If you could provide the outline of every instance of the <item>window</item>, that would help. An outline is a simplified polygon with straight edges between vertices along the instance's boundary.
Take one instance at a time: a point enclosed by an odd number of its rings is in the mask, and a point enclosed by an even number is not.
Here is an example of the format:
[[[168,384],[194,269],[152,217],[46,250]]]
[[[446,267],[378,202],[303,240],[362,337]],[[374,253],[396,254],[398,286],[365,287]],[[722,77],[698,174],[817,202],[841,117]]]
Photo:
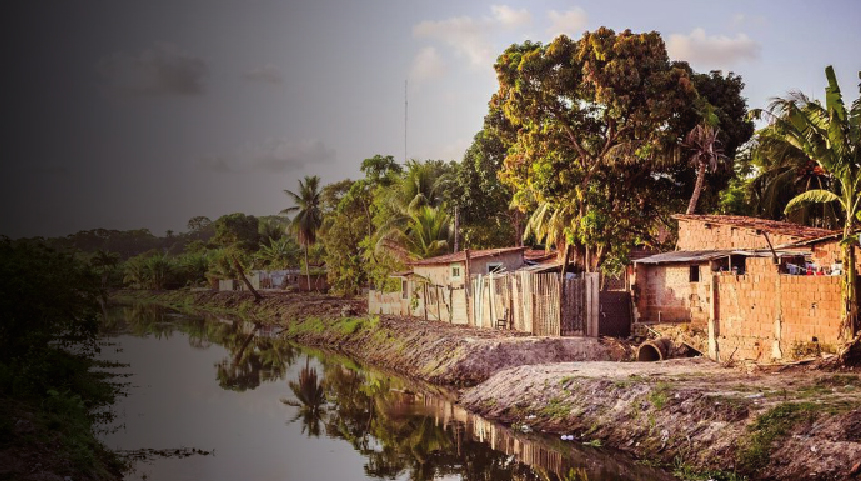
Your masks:
[[[401,284],[402,295],[402,299],[408,299],[409,297],[409,284],[407,280],[406,279],[402,279]]]
[[[700,266],[696,265],[692,265],[691,267],[690,265],[690,282],[699,282],[700,280]]]
[[[461,266],[456,264],[457,265],[451,265],[451,278],[454,279],[459,279],[461,276]]]
[[[490,262],[486,264],[487,273],[500,272],[502,271],[503,267],[503,263],[501,262]]]

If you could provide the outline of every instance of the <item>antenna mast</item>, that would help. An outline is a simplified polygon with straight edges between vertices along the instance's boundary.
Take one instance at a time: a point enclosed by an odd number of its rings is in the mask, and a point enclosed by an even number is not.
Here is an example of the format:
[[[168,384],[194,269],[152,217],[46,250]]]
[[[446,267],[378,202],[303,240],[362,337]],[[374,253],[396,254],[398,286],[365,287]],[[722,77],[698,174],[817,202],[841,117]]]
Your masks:
[[[404,89],[405,97],[405,102],[404,125],[404,162],[406,165],[407,159],[407,133],[408,111],[408,97],[407,93],[408,89],[408,79],[405,79],[405,91]]]

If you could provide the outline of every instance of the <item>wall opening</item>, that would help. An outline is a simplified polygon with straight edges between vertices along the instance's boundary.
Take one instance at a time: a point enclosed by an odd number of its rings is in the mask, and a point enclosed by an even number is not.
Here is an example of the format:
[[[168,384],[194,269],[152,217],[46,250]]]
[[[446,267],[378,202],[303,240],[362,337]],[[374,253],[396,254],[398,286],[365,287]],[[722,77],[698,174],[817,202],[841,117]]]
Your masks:
[[[700,266],[696,265],[692,265],[691,267],[690,265],[690,275],[689,273],[690,282],[699,282],[700,280]]]

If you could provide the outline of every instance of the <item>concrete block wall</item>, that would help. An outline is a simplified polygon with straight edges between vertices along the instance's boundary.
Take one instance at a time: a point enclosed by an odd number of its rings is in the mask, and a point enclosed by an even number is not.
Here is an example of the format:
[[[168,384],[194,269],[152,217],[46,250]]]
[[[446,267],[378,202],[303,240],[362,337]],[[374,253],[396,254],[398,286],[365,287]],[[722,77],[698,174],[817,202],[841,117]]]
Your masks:
[[[677,250],[722,250],[767,248],[768,244],[762,234],[756,235],[756,228],[717,224],[694,220],[679,220],[679,238],[677,244]],[[803,239],[796,236],[777,234],[768,234],[773,246],[795,242]]]
[[[663,323],[690,322],[692,327],[705,329],[708,320],[711,292],[711,270],[708,263],[699,263],[700,277],[699,282],[690,282],[690,266],[686,264],[649,266],[638,265],[636,275],[637,293],[635,297],[635,304],[639,318],[638,323]]]
[[[409,299],[402,299],[402,291],[388,292],[384,293],[380,291],[372,290],[369,293],[368,313],[372,315],[376,314],[393,315],[400,315],[402,316],[410,314]]]
[[[838,241],[829,241],[802,248],[812,251],[812,258],[815,264],[819,266],[828,266],[842,260],[842,255],[841,248]],[[855,246],[855,253],[856,271],[861,273],[861,249]]]
[[[780,296],[781,319],[779,340],[781,359],[793,359],[816,342],[823,351],[832,351],[836,346],[840,335],[841,303],[840,276],[800,276],[780,275],[778,284],[778,271],[767,257],[747,260],[747,275],[717,275],[717,307],[716,336],[722,360],[743,360],[770,361],[774,354],[773,345],[778,336],[775,320],[778,312],[777,296]]]

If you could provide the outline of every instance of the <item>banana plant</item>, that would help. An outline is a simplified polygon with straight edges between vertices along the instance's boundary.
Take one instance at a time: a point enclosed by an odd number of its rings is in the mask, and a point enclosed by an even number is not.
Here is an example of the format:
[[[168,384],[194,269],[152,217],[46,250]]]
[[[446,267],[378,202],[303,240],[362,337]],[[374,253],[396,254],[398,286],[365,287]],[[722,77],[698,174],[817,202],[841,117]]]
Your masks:
[[[764,136],[784,142],[801,151],[830,175],[832,179],[832,190],[816,189],[805,192],[792,199],[785,208],[786,214],[812,203],[830,203],[839,205],[844,215],[843,237],[841,247],[844,272],[842,293],[844,303],[843,322],[845,337],[850,340],[860,328],[858,309],[857,276],[855,269],[855,251],[858,244],[856,225],[861,215],[861,71],[859,71],[859,98],[855,99],[847,111],[832,65],[825,68],[828,85],[825,91],[825,104],[797,93],[787,98],[779,98],[774,100],[766,112],[759,109],[751,111],[752,117],[761,118],[764,113],[771,123],[761,132]]]

